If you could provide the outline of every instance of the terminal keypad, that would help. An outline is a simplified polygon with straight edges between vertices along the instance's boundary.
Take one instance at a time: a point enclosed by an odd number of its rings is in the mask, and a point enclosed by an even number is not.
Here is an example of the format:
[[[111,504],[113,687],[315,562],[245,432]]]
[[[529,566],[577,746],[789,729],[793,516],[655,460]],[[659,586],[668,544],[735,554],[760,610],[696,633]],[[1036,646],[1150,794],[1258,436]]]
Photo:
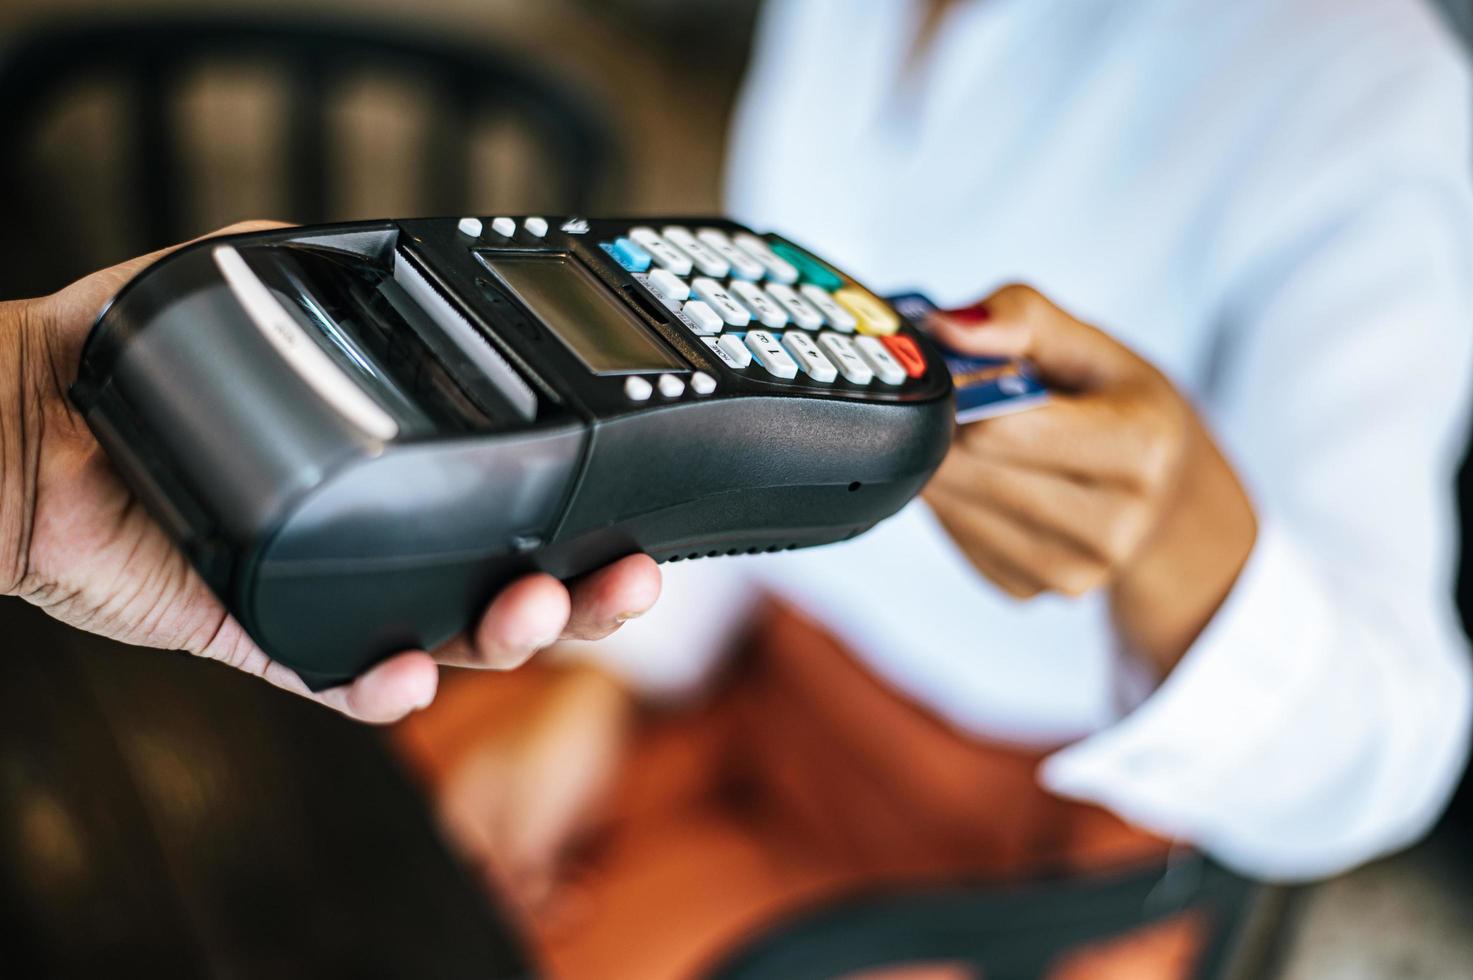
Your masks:
[[[901,320],[889,306],[802,250],[785,242],[771,242],[746,232],[730,233],[714,228],[667,225],[659,229],[640,225],[599,246],[680,320],[729,370],[787,381],[799,379],[829,388],[836,385],[897,387],[925,373],[925,358],[912,338],[897,333]],[[702,387],[712,382],[703,374]]]

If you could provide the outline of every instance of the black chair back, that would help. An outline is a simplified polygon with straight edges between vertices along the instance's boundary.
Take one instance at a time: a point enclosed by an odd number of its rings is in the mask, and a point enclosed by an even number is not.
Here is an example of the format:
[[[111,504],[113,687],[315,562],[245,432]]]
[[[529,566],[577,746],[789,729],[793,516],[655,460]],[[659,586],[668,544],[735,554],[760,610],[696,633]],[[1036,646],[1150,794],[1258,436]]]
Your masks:
[[[822,905],[784,922],[730,955],[710,972],[711,980],[752,980],[777,976],[790,980],[819,980],[898,968],[940,965],[990,980],[1038,980],[1070,953],[1126,934],[1135,928],[1187,914],[1199,917],[1205,942],[1190,975],[1197,980],[1255,977],[1273,954],[1281,893],[1242,878],[1192,852],[1162,868],[1005,885],[982,883],[857,895]]]
[[[611,137],[586,99],[545,72],[501,49],[408,32],[401,26],[152,16],[49,26],[22,36],[0,54],[0,127],[7,149],[0,159],[0,299],[55,288],[92,267],[203,233],[213,221],[191,205],[199,195],[198,134],[185,118],[188,95],[210,71],[244,71],[278,94],[267,114],[225,111],[207,120],[210,133],[249,143],[263,173],[250,174],[275,185],[273,216],[303,223],[383,215],[369,202],[366,213],[350,214],[342,192],[345,174],[370,193],[387,172],[407,173],[414,187],[409,214],[484,213],[493,209],[579,213],[588,210],[615,160]],[[403,86],[414,136],[410,144],[360,160],[342,142],[344,92],[367,81]],[[80,90],[109,101],[105,117],[115,137],[94,161],[95,147],[40,147],[42,136]],[[484,189],[476,137],[489,129],[514,134],[526,164],[516,172],[522,186]],[[107,187],[102,204],[79,213],[78,188],[58,181],[58,173],[80,170],[80,187]],[[97,227],[106,220],[120,229],[96,254]],[[257,216],[228,205],[213,222]]]

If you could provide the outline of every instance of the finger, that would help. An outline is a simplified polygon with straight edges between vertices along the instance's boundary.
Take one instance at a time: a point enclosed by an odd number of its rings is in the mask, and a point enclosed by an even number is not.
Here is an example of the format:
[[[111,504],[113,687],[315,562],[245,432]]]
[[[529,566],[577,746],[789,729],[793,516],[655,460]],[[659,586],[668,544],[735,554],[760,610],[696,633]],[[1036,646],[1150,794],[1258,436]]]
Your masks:
[[[641,615],[654,605],[661,591],[661,578],[657,563],[647,555],[635,553],[578,580],[572,587],[572,614],[563,634],[564,639],[596,640],[607,636],[625,622]]]
[[[1086,481],[1055,472],[997,462],[968,452],[950,454],[933,478],[932,485],[947,496],[971,500],[993,508],[1030,527],[1060,536],[1082,551],[1113,566],[1124,563],[1146,535],[1150,513],[1144,498],[1116,484]]]
[[[432,659],[423,652],[405,652],[378,664],[350,684],[318,692],[312,692],[297,673],[266,655],[233,617],[226,616],[204,646],[196,651],[201,656],[215,660],[263,679],[277,687],[327,706],[357,720],[373,723],[390,723],[432,702],[437,689],[438,671]]]
[[[1017,599],[1029,600],[1045,590],[1043,585],[1027,573],[995,555],[984,542],[974,541],[965,535],[962,523],[958,518],[963,508],[954,498],[928,495],[924,498],[944,528],[982,575],[1007,594]]]
[[[1034,289],[1021,285],[1008,285],[968,309],[935,313],[928,324],[940,341],[960,352],[980,356],[1029,359],[1047,385],[1068,390],[1088,390],[1127,373],[1142,363],[1128,349],[1098,329],[1081,322],[1059,309]]]
[[[381,724],[397,721],[414,711],[428,707],[437,693],[439,670],[433,658],[423,651],[411,651],[399,654],[379,663],[349,684],[319,692],[310,696],[316,700],[360,721]]]
[[[1126,489],[1152,492],[1171,474],[1174,463],[1170,450],[1180,442],[1170,429],[1177,422],[1166,414],[1147,411],[1144,402],[1126,392],[1110,396],[1054,396],[1042,407],[963,425],[957,434],[957,448],[991,461],[1029,467],[1091,481],[1115,483]]]
[[[503,589],[493,600],[468,638],[451,644],[435,653],[441,663],[492,669],[511,669],[521,665],[535,653],[557,642],[568,621],[572,602],[566,587],[550,574],[536,573],[525,576]]]
[[[1027,526],[999,511],[940,489],[928,489],[926,498],[939,513],[945,513],[948,529],[969,554],[981,553],[992,561],[1016,570],[1047,589],[1073,596],[1082,595],[1104,584],[1110,570],[1104,562],[1082,551],[1057,535]]]

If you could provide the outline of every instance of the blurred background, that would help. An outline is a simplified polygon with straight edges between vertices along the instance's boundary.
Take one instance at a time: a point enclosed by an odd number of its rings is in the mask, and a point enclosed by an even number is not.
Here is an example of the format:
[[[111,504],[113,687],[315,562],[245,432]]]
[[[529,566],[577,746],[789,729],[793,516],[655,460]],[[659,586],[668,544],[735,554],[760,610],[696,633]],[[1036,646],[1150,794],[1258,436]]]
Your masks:
[[[727,116],[741,76],[757,2],[739,2],[438,0],[413,7],[378,2],[138,3],[17,0],[0,8],[0,35],[11,47],[0,107],[6,126],[2,293],[10,297],[53,288],[83,271],[249,216],[274,216],[303,222],[398,215],[593,210],[603,213],[716,209]],[[558,139],[582,140],[589,173],[564,174]]]
[[[758,4],[751,0],[423,0],[410,6],[374,0],[263,0],[249,5],[8,0],[0,12],[0,300],[47,292],[92,269],[251,216],[306,222],[415,214],[718,212],[724,139]],[[0,975],[21,976],[90,972],[223,975],[408,975],[515,975],[525,969],[515,936],[437,841],[425,807],[382,750],[377,736],[238,674],[183,657],[131,651],[63,629],[15,599],[0,603]],[[1473,977],[1473,875],[1466,787],[1452,815],[1418,848],[1327,883],[1285,894],[1272,977]],[[1451,0],[1447,14],[1465,33],[1473,24],[1473,4]]]

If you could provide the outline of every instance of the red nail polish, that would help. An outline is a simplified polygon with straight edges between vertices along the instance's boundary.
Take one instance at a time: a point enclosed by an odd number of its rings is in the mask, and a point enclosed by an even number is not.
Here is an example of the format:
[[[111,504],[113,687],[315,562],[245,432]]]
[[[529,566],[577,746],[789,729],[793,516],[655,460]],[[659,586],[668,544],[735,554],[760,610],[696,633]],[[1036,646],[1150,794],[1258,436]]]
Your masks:
[[[991,317],[989,309],[983,303],[948,312],[948,316],[954,320],[967,325],[978,325],[989,321]]]

